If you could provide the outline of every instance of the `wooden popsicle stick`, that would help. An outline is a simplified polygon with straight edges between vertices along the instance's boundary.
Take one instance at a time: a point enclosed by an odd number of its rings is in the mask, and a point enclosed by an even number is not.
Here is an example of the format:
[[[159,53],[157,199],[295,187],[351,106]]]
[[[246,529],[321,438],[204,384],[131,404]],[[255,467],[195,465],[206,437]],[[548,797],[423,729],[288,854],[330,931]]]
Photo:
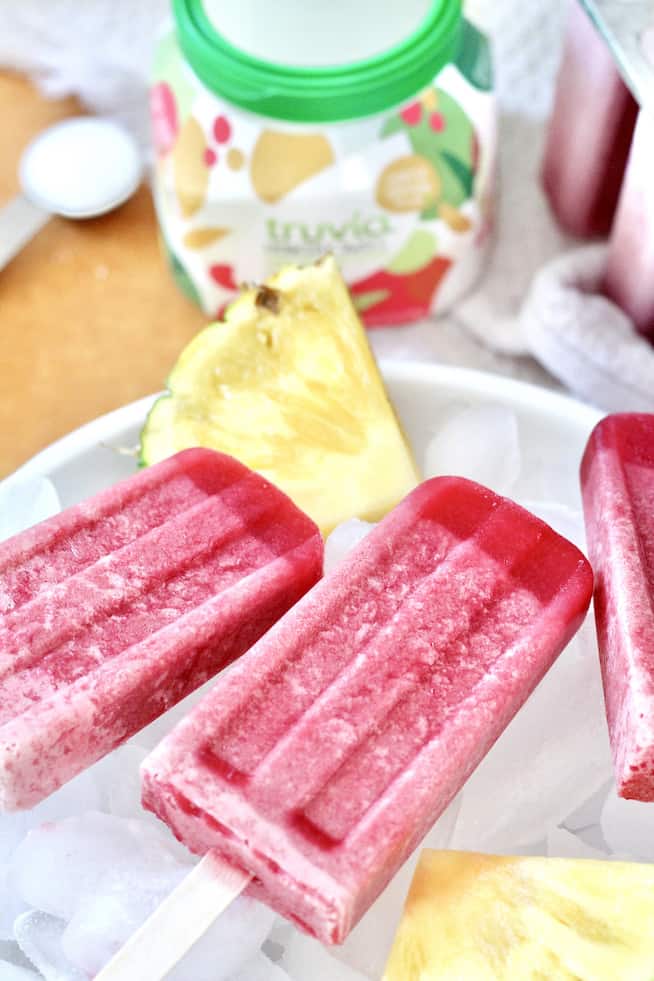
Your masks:
[[[162,981],[219,916],[246,887],[251,878],[250,874],[228,864],[214,852],[210,850],[188,875],[95,977],[95,981]]]

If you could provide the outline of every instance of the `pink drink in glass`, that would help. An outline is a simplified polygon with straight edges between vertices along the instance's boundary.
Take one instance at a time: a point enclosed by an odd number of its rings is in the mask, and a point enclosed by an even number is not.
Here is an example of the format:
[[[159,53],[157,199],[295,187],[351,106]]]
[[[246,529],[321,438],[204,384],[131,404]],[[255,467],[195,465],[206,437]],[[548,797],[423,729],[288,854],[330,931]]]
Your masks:
[[[638,109],[637,104],[618,73],[610,52],[584,11],[575,2],[571,9],[562,64],[559,72],[542,173],[543,186],[559,224],[570,233],[583,238],[607,235],[610,230],[621,186]]]
[[[642,110],[639,115],[628,165],[612,232],[605,281],[605,291],[632,319],[638,331],[654,340],[654,116],[651,111]]]

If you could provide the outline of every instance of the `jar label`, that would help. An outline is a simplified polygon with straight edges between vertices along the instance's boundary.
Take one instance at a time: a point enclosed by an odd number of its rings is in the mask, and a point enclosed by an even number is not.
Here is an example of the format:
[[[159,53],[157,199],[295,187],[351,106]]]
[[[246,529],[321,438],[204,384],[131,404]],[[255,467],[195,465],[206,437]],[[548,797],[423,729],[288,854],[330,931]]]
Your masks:
[[[496,145],[494,97],[486,84],[481,88],[454,65],[445,66],[433,83],[408,103],[384,114],[352,122],[314,126],[285,123],[248,113],[223,101],[201,83],[184,62],[172,34],[161,40],[151,95],[152,128],[156,154],[154,189],[159,220],[172,269],[182,287],[213,317],[231,300],[238,283],[262,280],[285,263],[306,263],[329,251],[335,253],[359,311],[368,325],[404,322],[444,309],[471,284],[481,267],[492,227]]]

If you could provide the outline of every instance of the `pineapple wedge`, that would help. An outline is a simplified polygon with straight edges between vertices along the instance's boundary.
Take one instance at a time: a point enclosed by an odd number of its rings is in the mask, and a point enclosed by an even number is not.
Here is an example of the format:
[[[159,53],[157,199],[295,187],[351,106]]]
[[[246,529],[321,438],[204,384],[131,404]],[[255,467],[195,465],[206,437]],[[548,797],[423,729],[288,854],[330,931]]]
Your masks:
[[[183,350],[168,379],[169,392],[154,404],[141,435],[141,459],[144,464],[154,463],[186,447],[207,446],[231,454],[284,490],[327,534],[337,524],[353,516],[376,521],[410,491],[420,479],[409,448],[391,406],[364,331],[333,258],[326,257],[309,267],[285,267],[263,286],[245,289],[228,309],[224,321],[205,328]]]
[[[529,857],[506,857],[471,853],[424,850],[417,867],[382,981],[555,981],[652,981],[654,977],[654,866],[619,862]]]

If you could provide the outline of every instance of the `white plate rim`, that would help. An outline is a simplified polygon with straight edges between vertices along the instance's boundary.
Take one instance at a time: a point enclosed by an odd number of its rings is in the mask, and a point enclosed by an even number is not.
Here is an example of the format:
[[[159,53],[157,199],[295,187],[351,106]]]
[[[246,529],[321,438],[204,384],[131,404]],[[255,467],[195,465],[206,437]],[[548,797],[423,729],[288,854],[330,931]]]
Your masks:
[[[462,397],[471,392],[515,406],[538,411],[568,421],[575,421],[590,432],[605,414],[599,409],[581,402],[569,395],[511,377],[464,367],[417,361],[380,359],[378,363],[384,379],[391,382],[409,383],[413,381],[445,387]],[[136,400],[93,419],[53,442],[30,458],[9,476],[13,479],[26,479],[38,476],[47,476],[58,467],[92,445],[114,438],[117,432],[144,420],[155,399],[164,393],[160,392]]]

